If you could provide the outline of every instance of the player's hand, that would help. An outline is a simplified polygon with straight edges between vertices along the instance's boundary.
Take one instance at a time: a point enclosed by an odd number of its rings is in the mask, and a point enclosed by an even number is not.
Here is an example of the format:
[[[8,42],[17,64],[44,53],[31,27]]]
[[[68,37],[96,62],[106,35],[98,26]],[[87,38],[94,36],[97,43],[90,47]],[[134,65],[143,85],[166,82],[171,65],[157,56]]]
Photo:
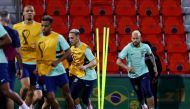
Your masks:
[[[55,61],[53,61],[51,65],[51,66],[56,67],[59,63],[59,61],[57,60]]]
[[[33,72],[33,74],[38,74],[38,70],[36,68]]]
[[[136,70],[132,67],[127,67],[127,71],[130,73],[134,73],[135,71]]]
[[[155,75],[153,76],[157,77],[158,75],[157,67],[152,68],[154,69]]]
[[[80,66],[79,69],[84,71],[84,69],[85,71],[87,67],[85,66]]]
[[[157,83],[158,79],[157,78],[153,78],[152,83],[154,83],[152,84]]]
[[[21,69],[19,70],[17,70],[16,77],[18,78],[22,78],[23,76],[23,70]]]

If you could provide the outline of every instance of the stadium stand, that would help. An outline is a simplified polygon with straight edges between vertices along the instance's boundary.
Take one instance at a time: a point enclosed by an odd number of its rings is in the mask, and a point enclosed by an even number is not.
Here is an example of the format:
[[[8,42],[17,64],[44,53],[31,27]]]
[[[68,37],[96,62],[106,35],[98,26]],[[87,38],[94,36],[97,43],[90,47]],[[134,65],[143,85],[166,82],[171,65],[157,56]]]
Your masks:
[[[52,15],[55,20],[55,22],[53,26],[53,30],[58,32],[62,34],[67,37],[68,31],[73,28],[78,28],[81,33],[81,39],[85,42],[95,51],[95,28],[99,27],[101,35],[103,32],[103,26],[110,27],[109,53],[117,54],[130,40],[131,32],[134,30],[139,29],[142,34],[143,40],[151,41],[152,44],[157,47],[158,54],[161,57],[163,66],[165,70],[163,71],[168,71],[170,75],[171,69],[171,54],[175,53],[182,54],[187,53],[186,59],[189,60],[190,40],[190,4],[189,0],[81,0],[83,1],[75,0],[36,0],[31,2],[31,0],[21,0],[22,6],[20,10],[22,10],[22,7],[29,4],[34,5],[38,10],[35,17],[36,21],[40,21],[41,15],[48,14]],[[121,69],[117,68],[109,71],[118,72],[113,74],[119,74],[121,71]],[[100,46],[102,46],[103,39],[100,35]],[[6,1],[8,2],[2,4],[6,4],[12,3],[11,0]],[[183,61],[188,65],[189,61]],[[100,47],[100,51],[102,51],[102,47]],[[16,11],[11,12],[16,14]],[[4,7],[0,5],[0,8]],[[13,10],[16,8],[10,8]]]

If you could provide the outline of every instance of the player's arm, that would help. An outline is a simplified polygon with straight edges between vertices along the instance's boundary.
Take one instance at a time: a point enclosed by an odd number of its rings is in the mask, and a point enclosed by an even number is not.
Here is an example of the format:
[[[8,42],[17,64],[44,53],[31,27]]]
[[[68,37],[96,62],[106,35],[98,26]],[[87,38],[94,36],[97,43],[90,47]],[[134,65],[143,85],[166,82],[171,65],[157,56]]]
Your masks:
[[[156,67],[155,57],[152,52],[150,55],[152,57],[150,58],[154,68],[153,68],[155,73],[155,77],[159,76],[158,75],[157,66]]]
[[[127,70],[128,69],[127,65],[123,63],[121,58],[118,58],[116,62],[116,64],[122,68]]]
[[[62,51],[63,49],[65,53],[64,53],[62,57],[58,58],[57,60],[52,63],[52,66],[56,67],[54,66],[56,66],[65,59],[67,59],[67,58],[71,53],[70,47],[68,43],[63,36],[59,36],[58,41],[59,46]]]
[[[125,46],[119,54],[118,58],[116,62],[117,65],[126,70],[129,72],[134,72],[134,68],[133,67],[129,67],[121,61],[123,60],[123,59],[127,57],[128,51],[128,47],[130,46],[126,45],[128,46]],[[127,60],[126,59],[126,61],[127,61]]]
[[[59,58],[58,61],[61,62],[65,59],[67,59],[67,57],[69,57],[70,53],[71,55],[71,51],[69,47],[66,51],[65,49],[65,52],[62,57]]]
[[[12,44],[16,51],[17,66],[17,75],[16,73],[17,77],[21,78],[23,74],[23,70],[22,59],[20,48],[20,40],[18,32],[16,30],[12,32],[14,32],[14,38],[12,40]]]
[[[4,46],[12,43],[12,41],[9,35],[8,34],[4,34],[0,39],[0,48],[2,48]]]
[[[123,63],[121,58],[118,58],[116,62],[117,65],[126,70],[129,72],[134,72],[135,71],[133,67],[129,67],[125,64]]]
[[[149,46],[147,44],[147,51],[149,55],[151,58],[150,59],[152,63],[154,68],[153,68],[155,73],[155,77],[159,76],[158,75],[157,66],[156,67],[155,57],[151,50]]]
[[[20,50],[20,47],[16,48],[16,56],[18,67],[17,71],[17,75],[20,79],[22,77],[23,73],[23,67],[22,62],[22,58]]]
[[[21,47],[17,48],[16,49],[16,56],[18,64],[19,69],[23,70],[21,69],[23,69],[22,62],[22,58],[20,48]]]
[[[56,66],[65,59],[71,54],[71,51],[69,47],[66,51],[65,49],[65,52],[62,57],[58,58],[57,60],[52,63],[52,66],[55,67]]]
[[[80,66],[79,69],[81,70],[86,70],[87,68],[91,68],[95,66],[96,66],[97,62],[96,63],[96,59],[91,60],[93,61],[89,61],[91,62],[83,66]]]
[[[92,59],[94,60],[90,61],[90,63],[85,65],[86,68],[90,68],[96,66],[97,64],[97,63],[96,59]]]

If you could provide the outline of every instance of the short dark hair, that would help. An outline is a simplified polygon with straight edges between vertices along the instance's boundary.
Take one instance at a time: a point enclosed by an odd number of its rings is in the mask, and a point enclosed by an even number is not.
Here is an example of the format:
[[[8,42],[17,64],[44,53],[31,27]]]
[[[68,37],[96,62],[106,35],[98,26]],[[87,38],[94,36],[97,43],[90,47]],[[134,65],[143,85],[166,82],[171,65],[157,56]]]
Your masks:
[[[148,41],[144,41],[142,42],[148,45],[149,45],[150,48],[152,48],[152,44]]]
[[[148,41],[144,41],[142,42],[148,45],[149,45],[150,49],[151,47],[152,52],[156,52],[157,50],[158,49],[154,46]]]
[[[0,12],[0,16],[1,20],[2,20],[8,23],[10,21],[10,17],[9,19],[10,15],[9,12],[5,10],[1,11]]]
[[[9,11],[4,10],[2,11],[0,11],[0,16],[3,17],[7,17],[9,13],[7,12]]]
[[[72,33],[76,35],[76,36],[80,34],[80,31],[77,29],[71,29],[69,33]]]
[[[42,21],[49,21],[50,24],[54,23],[53,22],[53,18],[49,15],[45,15],[42,17]]]

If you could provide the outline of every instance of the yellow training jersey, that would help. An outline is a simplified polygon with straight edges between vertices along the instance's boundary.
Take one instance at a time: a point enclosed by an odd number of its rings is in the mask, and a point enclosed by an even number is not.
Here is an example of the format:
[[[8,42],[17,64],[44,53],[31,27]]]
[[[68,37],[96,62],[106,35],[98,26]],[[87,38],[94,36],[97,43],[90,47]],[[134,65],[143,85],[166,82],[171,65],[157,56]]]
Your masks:
[[[48,75],[51,71],[53,68],[51,64],[52,64],[52,62],[56,60],[56,48],[58,40],[58,36],[59,34],[53,32],[48,36],[43,36],[42,39],[41,37],[37,43],[36,51],[37,53],[37,64],[38,74],[41,75]]]
[[[85,57],[85,51],[88,46],[86,44],[82,43],[83,44],[79,47],[76,47],[72,46],[71,48],[71,52],[73,60],[70,67],[69,66],[69,71],[71,75],[74,75],[80,78],[85,76],[85,71],[83,71],[78,68],[79,66],[83,66],[84,65]]]
[[[24,63],[30,62],[35,63],[36,61],[36,41],[38,41],[40,37],[41,29],[41,24],[37,22],[34,21],[32,24],[25,24],[24,22],[20,22],[20,23],[14,25],[13,28],[18,31],[20,39],[21,46],[21,50],[22,58]]]

